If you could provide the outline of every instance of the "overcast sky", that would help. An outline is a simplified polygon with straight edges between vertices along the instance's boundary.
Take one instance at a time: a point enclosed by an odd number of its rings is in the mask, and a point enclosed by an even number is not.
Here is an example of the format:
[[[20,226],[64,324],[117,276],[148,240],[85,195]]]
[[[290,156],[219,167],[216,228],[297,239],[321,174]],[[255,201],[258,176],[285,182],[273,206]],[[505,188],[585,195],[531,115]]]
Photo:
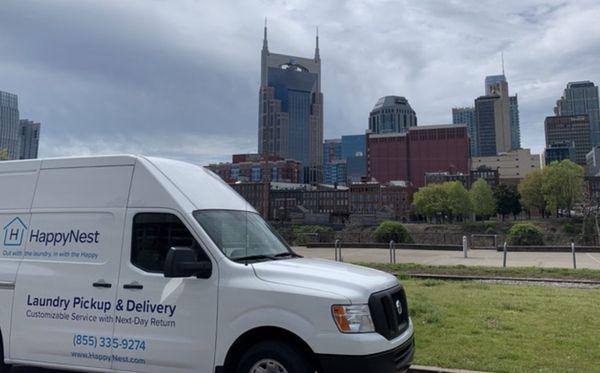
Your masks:
[[[365,132],[369,112],[379,97],[386,95],[405,95],[417,113],[419,125],[451,123],[451,107],[473,105],[473,99],[484,93],[484,76],[501,73],[500,54],[503,50],[510,92],[519,94],[522,145],[538,152],[544,147],[543,120],[552,110],[568,81],[585,80],[600,82],[600,1],[507,0],[439,1],[369,1],[132,0],[0,0],[0,89],[18,94],[21,117],[42,122],[40,156],[121,153],[140,153],[184,159],[202,164],[229,159],[231,153],[256,151],[258,96],[263,21],[266,15],[269,25],[269,47],[272,52],[313,57],[315,27],[319,25],[325,107],[325,138]]]

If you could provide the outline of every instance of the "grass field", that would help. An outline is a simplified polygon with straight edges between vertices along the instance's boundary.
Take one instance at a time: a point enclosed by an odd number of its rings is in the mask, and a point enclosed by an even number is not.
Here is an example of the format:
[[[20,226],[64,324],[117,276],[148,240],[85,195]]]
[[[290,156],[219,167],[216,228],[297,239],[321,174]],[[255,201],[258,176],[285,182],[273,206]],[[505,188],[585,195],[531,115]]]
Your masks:
[[[415,325],[416,349],[415,364],[498,372],[600,372],[600,289],[580,289],[533,285],[511,285],[429,280],[402,280],[409,298],[409,308]]]
[[[531,267],[510,267],[506,268],[498,267],[470,266],[465,266],[461,265],[455,266],[436,266],[413,264],[395,264],[361,263],[359,264],[390,272],[397,272],[401,274],[407,274],[416,273],[460,275],[490,276],[509,277],[524,277],[539,278],[562,279],[595,280],[600,280],[600,270],[582,269],[549,268]]]

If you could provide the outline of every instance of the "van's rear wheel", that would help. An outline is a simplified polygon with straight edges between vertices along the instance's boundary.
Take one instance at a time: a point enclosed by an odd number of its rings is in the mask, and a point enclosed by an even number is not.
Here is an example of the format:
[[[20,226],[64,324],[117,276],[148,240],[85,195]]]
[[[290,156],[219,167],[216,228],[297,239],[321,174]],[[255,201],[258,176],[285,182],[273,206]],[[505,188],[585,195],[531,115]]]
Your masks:
[[[238,373],[314,373],[315,369],[311,365],[309,359],[303,351],[283,341],[266,341],[257,344],[246,351],[242,356],[235,372]]]

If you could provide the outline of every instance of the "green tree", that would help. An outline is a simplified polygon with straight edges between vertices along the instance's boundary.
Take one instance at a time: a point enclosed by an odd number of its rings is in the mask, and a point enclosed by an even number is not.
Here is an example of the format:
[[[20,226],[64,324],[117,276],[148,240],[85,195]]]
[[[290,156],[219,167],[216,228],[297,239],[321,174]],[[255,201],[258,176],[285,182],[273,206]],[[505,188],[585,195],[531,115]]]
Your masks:
[[[558,216],[559,210],[566,210],[569,215],[575,204],[582,200],[583,194],[583,168],[569,160],[554,161],[544,169],[542,181],[542,191],[548,211],[556,211]]]
[[[503,221],[506,215],[511,214],[515,217],[521,212],[522,208],[519,200],[520,198],[519,194],[514,186],[509,186],[504,184],[500,184],[494,191],[494,196],[496,200],[496,209],[498,213],[502,216]]]
[[[8,149],[6,148],[0,148],[0,161],[7,160],[8,160]]]
[[[426,217],[429,218],[440,215],[444,216],[450,213],[448,198],[447,188],[440,184],[431,184],[420,188],[413,196],[413,204],[417,213]]]
[[[469,193],[473,208],[473,211],[476,216],[482,218],[487,218],[495,213],[496,206],[496,202],[494,198],[493,192],[491,188],[484,179],[481,178],[474,182]]]
[[[537,170],[528,174],[518,185],[518,191],[521,197],[521,202],[524,208],[529,212],[537,210],[543,216],[545,216],[545,211],[546,203],[542,189],[543,181],[543,174],[541,170]]]
[[[469,193],[460,181],[454,181],[452,182],[444,183],[443,186],[445,187],[448,197],[448,206],[451,213],[454,217],[463,218],[470,215],[473,211],[473,207],[471,201],[469,197]]]
[[[382,221],[376,229],[373,234],[374,237],[377,242],[388,242],[392,240],[398,243],[410,243],[414,242],[412,237],[410,233],[406,228],[406,227],[399,222],[395,221]]]

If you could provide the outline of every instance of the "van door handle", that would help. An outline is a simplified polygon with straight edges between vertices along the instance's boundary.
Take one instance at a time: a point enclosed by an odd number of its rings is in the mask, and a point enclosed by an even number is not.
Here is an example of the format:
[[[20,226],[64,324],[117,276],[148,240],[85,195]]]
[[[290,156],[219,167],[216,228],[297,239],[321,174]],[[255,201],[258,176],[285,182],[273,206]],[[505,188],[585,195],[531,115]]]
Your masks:
[[[123,285],[124,290],[125,289],[132,290],[139,290],[143,289],[143,285],[140,284],[136,282],[132,283]]]
[[[111,288],[112,286],[112,284],[103,281],[93,282],[93,287],[100,288]]]

